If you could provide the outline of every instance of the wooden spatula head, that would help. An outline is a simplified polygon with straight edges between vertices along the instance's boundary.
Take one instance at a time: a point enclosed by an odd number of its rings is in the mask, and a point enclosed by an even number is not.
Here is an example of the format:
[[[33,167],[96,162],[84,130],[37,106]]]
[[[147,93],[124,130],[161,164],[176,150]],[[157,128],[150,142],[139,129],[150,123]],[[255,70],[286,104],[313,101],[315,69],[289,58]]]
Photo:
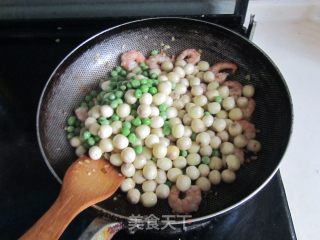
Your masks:
[[[103,159],[95,160],[91,160],[88,156],[83,156],[76,161],[70,166],[65,174],[63,181],[61,193],[69,195],[72,194],[78,196],[78,201],[81,201],[83,203],[87,202],[91,205],[97,202],[99,202],[107,198],[113,194],[118,188],[121,184],[124,178],[107,160]]]

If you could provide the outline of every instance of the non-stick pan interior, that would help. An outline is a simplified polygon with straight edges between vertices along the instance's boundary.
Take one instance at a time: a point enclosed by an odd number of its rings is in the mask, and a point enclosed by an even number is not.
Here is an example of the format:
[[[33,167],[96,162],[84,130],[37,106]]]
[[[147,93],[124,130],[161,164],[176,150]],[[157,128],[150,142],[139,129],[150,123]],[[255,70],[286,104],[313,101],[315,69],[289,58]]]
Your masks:
[[[66,169],[76,158],[74,151],[69,144],[64,130],[66,119],[79,104],[87,93],[98,86],[99,81],[105,78],[107,72],[119,63],[119,57],[122,52],[134,49],[138,50],[147,55],[152,49],[160,49],[164,44],[172,47],[168,50],[168,54],[176,54],[187,48],[202,49],[202,59],[214,63],[225,60],[237,63],[239,69],[233,78],[243,83],[252,83],[257,88],[255,97],[257,105],[253,120],[260,132],[257,138],[262,142],[262,150],[259,154],[259,158],[244,165],[237,173],[237,179],[232,185],[221,184],[205,194],[199,210],[193,214],[193,218],[199,218],[216,213],[241,201],[261,186],[274,172],[278,165],[287,145],[291,129],[292,115],[290,98],[285,84],[280,74],[267,57],[251,43],[240,36],[216,25],[194,20],[177,18],[162,18],[145,20],[123,25],[103,32],[85,42],[65,58],[52,75],[45,89],[39,106],[38,119],[38,132],[40,145],[47,163],[51,166],[58,178],[62,178]],[[103,209],[120,217],[127,217],[131,215],[141,215],[154,214],[159,217],[164,214],[171,214],[171,210],[168,205],[166,200],[160,201],[155,208],[145,208],[140,205],[132,205],[127,202],[125,195],[119,192],[112,198],[97,205]]]

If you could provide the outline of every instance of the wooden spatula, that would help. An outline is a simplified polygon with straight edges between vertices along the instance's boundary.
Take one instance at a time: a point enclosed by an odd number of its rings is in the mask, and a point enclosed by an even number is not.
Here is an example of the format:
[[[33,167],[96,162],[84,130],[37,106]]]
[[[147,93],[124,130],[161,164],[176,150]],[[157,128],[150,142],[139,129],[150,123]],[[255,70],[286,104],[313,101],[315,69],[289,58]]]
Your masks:
[[[92,160],[88,157],[85,156],[80,158],[69,167],[64,177],[61,191],[57,199],[51,207],[20,239],[25,240],[36,240],[34,239],[49,240],[58,239],[71,221],[83,210],[111,196],[118,188],[121,184],[124,178],[121,174],[104,159],[96,160]]]

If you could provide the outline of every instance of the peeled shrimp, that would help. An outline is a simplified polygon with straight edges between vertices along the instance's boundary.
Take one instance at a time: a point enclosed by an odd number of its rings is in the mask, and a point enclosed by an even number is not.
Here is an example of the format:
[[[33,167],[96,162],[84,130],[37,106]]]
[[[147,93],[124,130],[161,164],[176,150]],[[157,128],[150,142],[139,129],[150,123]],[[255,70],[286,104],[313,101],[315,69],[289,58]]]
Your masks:
[[[254,139],[256,135],[256,132],[255,125],[246,120],[238,120],[240,121],[236,121],[242,126],[244,133],[245,137],[247,137],[249,139]]]
[[[146,61],[146,62],[151,69],[160,68],[161,63],[165,62],[166,61],[171,61],[171,58],[169,57],[164,53],[159,53],[161,54],[158,54],[154,56],[150,56]]]
[[[194,49],[187,49],[185,50],[177,56],[177,60],[185,60],[189,63],[194,64],[198,63],[200,60],[200,53]]]
[[[220,62],[213,65],[209,68],[209,71],[213,71],[211,72],[215,73],[215,80],[221,83],[225,81],[229,74],[225,72],[221,72],[226,69],[231,69],[233,74],[237,69],[237,65],[233,63],[227,62]]]
[[[236,155],[239,159],[242,165],[244,162],[244,154],[243,150],[239,149],[240,148],[235,148],[234,151],[234,155]]]
[[[250,118],[255,109],[256,103],[254,99],[250,98],[249,97],[248,104],[244,109],[242,109],[244,117],[245,118],[247,119]]]
[[[122,66],[127,70],[131,70],[137,66],[137,63],[140,63],[145,61],[145,59],[144,55],[140,52],[135,50],[131,50],[131,51],[126,52],[121,55],[121,66]]]
[[[199,187],[195,185],[192,185],[186,192],[184,197],[182,200],[179,196],[180,192],[175,185],[171,189],[168,199],[169,206],[171,207],[174,212],[179,213],[188,213],[193,212],[198,210],[200,203],[202,199],[201,195],[201,191]]]
[[[242,93],[242,89],[243,87],[241,83],[236,81],[226,81],[223,85],[227,86],[229,89],[229,95],[232,96],[236,98],[236,97],[240,97]]]
[[[237,69],[237,65],[233,63],[229,62],[220,62],[218,63],[217,63],[213,65],[209,68],[209,70],[215,73],[218,73],[222,71],[223,70],[227,69],[231,69],[232,70],[232,74],[233,72],[234,74]]]

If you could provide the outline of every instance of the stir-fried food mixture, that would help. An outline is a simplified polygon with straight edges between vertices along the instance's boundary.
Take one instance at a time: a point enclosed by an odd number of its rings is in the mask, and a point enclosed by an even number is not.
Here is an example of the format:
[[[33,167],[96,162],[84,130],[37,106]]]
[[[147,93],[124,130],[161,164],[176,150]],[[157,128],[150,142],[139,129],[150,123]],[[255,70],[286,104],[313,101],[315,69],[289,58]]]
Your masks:
[[[228,75],[237,72],[237,65],[230,62],[209,63],[201,60],[201,53],[194,49],[186,49],[174,58],[154,49],[147,58],[140,52],[134,50],[123,53],[121,57],[121,66],[115,67],[106,80],[101,83],[99,92],[94,90],[89,93],[79,107],[75,109],[75,114],[67,119],[67,136],[77,155],[88,154],[93,161],[102,157],[108,159],[111,164],[120,168],[122,174],[126,177],[121,186],[121,190],[127,193],[127,200],[134,205],[140,203],[146,207],[154,207],[159,199],[167,199],[172,211],[178,213],[190,213],[198,210],[202,199],[202,192],[207,192],[222,182],[229,184],[235,181],[237,172],[245,162],[246,154],[257,154],[261,148],[260,142],[255,139],[256,135],[255,125],[249,121],[255,109],[254,86],[249,84],[243,86],[240,82],[228,80]]]

